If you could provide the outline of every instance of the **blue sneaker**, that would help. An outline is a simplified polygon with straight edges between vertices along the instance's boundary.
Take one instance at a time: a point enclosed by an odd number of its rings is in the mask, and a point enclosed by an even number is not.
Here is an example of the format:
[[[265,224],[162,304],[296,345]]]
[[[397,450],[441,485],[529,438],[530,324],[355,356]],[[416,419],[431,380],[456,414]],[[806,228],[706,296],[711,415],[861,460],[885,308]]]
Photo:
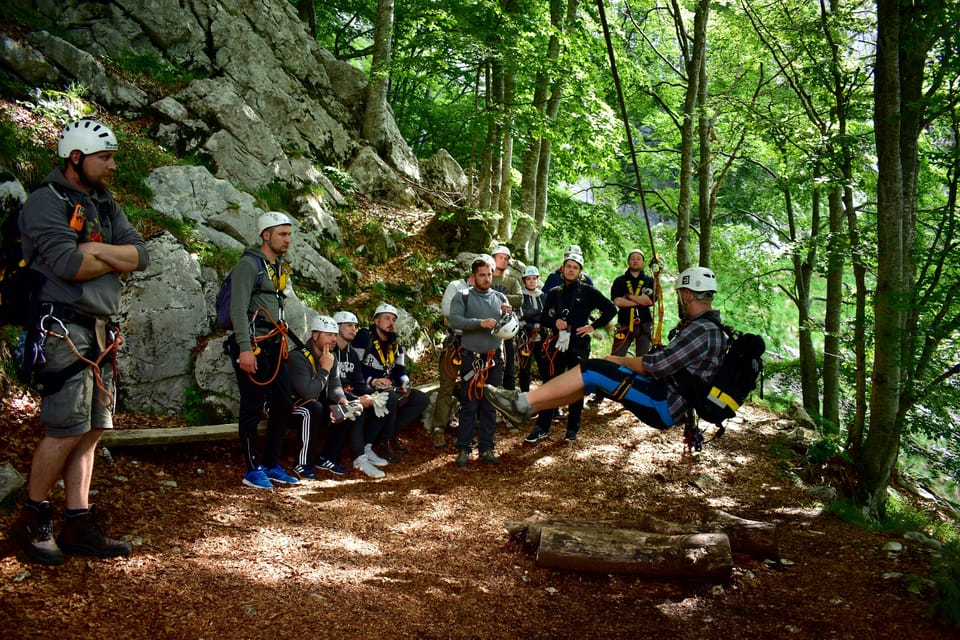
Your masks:
[[[297,464],[294,468],[294,472],[300,479],[305,480],[316,480],[317,476],[316,472],[311,467]]]
[[[343,475],[347,473],[347,469],[341,465],[322,457],[318,457],[314,466],[327,471],[336,475]]]
[[[266,474],[269,479],[276,482],[287,484],[298,484],[298,479],[290,475],[278,464],[272,468],[267,470]]]
[[[242,482],[244,485],[261,489],[273,489],[273,485],[271,483],[263,466],[259,466],[254,469],[246,473]]]

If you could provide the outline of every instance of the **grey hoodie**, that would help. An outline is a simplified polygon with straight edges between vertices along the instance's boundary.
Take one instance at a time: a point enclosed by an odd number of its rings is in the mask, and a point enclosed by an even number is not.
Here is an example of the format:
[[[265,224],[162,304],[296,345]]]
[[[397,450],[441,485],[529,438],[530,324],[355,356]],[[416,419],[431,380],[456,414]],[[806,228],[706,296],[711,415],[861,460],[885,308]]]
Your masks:
[[[23,207],[20,220],[24,257],[28,260],[32,259],[31,268],[41,272],[47,279],[41,290],[40,301],[70,305],[83,313],[96,316],[110,316],[119,312],[121,285],[119,273],[111,272],[86,281],[74,281],[84,257],[77,249],[78,243],[96,241],[114,245],[134,245],[138,253],[137,270],[142,271],[147,267],[149,259],[143,238],[133,227],[108,190],[99,188],[88,195],[67,179],[59,168],[46,175],[41,186],[30,195]],[[86,223],[80,232],[70,228],[70,219],[74,206],[79,203],[86,209]]]

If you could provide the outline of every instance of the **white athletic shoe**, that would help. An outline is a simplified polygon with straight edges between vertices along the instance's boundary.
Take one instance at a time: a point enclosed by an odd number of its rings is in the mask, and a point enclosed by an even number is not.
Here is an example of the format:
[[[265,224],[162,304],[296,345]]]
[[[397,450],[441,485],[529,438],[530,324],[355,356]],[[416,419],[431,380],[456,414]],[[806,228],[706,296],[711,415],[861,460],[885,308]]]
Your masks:
[[[354,468],[359,470],[371,478],[381,478],[385,476],[385,473],[380,469],[373,465],[365,454],[356,458],[353,463]]]
[[[364,454],[369,462],[374,465],[380,467],[388,466],[389,462],[377,454],[373,449],[372,444],[366,444],[364,450]]]

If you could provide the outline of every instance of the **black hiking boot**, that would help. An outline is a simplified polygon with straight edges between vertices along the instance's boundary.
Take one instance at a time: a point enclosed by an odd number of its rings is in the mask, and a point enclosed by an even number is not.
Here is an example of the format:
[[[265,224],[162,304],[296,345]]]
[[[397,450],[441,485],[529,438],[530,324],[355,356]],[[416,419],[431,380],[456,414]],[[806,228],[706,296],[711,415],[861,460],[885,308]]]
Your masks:
[[[66,517],[60,534],[57,539],[60,548],[67,553],[90,555],[101,558],[109,558],[130,555],[132,550],[128,543],[112,539],[105,535],[97,522],[95,505],[91,505],[86,513]]]
[[[12,525],[9,532],[11,540],[17,544],[24,553],[31,561],[52,566],[61,565],[64,559],[63,553],[54,540],[52,534],[52,521],[53,509],[48,500],[40,503],[38,507],[24,505],[18,518]]]

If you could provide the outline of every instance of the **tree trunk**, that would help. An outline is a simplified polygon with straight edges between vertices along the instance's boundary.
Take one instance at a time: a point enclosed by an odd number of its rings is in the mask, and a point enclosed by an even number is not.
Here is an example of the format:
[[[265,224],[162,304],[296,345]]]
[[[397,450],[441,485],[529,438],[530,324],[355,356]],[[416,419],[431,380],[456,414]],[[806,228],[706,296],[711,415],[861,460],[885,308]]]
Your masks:
[[[307,25],[310,35],[315,39],[317,35],[316,20],[316,13],[315,0],[297,0],[296,5],[299,18]]]
[[[513,72],[505,72],[503,78],[503,99],[502,103],[503,117],[501,150],[499,199],[497,209],[501,215],[497,237],[502,238],[510,238],[512,230],[512,179],[513,145],[513,123],[512,106],[516,78]]]
[[[520,259],[528,262],[532,254],[539,252],[530,245],[535,242],[538,248],[539,232],[546,218],[547,193],[549,181],[549,144],[540,133],[531,136],[523,157],[520,196],[520,210],[525,216],[517,225],[511,241]],[[551,78],[545,71],[539,71],[536,79],[533,101],[533,107],[540,117],[542,127],[544,122],[555,120],[558,113],[561,94],[559,79]],[[546,59],[548,63],[555,63],[560,58],[561,44],[559,36],[575,19],[579,0],[568,0],[565,14],[563,0],[550,0],[551,25],[554,29],[549,41]]]
[[[692,262],[690,251],[690,219],[692,208],[693,149],[694,145],[696,114],[699,91],[700,72],[706,48],[706,33],[710,4],[710,0],[698,0],[694,20],[694,39],[691,57],[686,63],[687,84],[682,116],[681,131],[678,212],[676,237],[677,245],[677,270],[681,271],[689,267]],[[674,1],[673,16],[679,27],[678,32],[682,32],[683,14]]]
[[[712,181],[713,162],[711,148],[712,122],[707,110],[708,91],[706,66],[707,60],[704,54],[701,63],[700,70],[698,106],[699,156],[698,176],[699,228],[699,265],[710,268],[712,261],[712,230],[715,207],[715,198]]]
[[[386,143],[384,126],[387,110],[388,66],[390,61],[394,14],[394,0],[378,0],[377,17],[374,35],[374,45],[370,76],[366,94],[366,108],[364,113],[362,129],[364,138],[382,154],[385,150]]]
[[[651,516],[643,516],[639,519],[581,520],[551,517],[538,514],[522,521],[506,522],[505,527],[511,537],[522,541],[528,549],[535,549],[540,546],[542,527],[546,525],[560,527],[569,526],[580,527],[629,529],[663,535],[682,535],[692,533],[722,533],[728,536],[733,553],[748,555],[755,558],[779,559],[779,532],[774,524],[740,518],[720,510],[710,510],[696,523],[675,523]]]
[[[878,243],[877,285],[875,304],[875,348],[870,405],[870,425],[858,463],[863,491],[861,498],[874,515],[882,514],[885,506],[886,492],[899,449],[900,428],[897,419],[899,406],[903,317],[903,227],[904,201],[900,132],[900,71],[898,62],[900,19],[898,0],[877,0],[878,32],[875,71],[875,136],[878,165],[878,185],[877,231]]]
[[[824,325],[823,382],[823,396],[822,400],[825,429],[827,433],[838,434],[840,425],[839,410],[840,399],[841,323],[843,307],[843,276],[845,245],[843,241],[843,215],[840,186],[832,186],[828,194],[829,234],[827,249],[827,286]]]

